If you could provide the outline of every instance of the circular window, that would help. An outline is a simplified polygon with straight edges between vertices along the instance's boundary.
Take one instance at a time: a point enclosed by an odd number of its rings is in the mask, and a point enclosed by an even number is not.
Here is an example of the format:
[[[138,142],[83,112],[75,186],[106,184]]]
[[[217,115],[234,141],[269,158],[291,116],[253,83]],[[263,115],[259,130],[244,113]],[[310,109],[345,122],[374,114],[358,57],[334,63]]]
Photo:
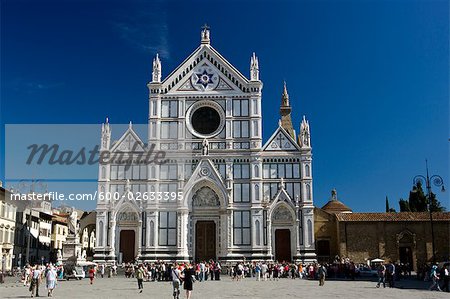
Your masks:
[[[203,135],[208,135],[216,131],[220,124],[220,116],[218,112],[214,108],[210,107],[200,107],[192,113],[191,121],[193,129],[197,132]]]
[[[213,137],[219,133],[223,129],[225,122],[225,117],[223,109],[218,103],[211,101],[206,100],[197,102],[190,107],[187,113],[186,118],[187,127],[192,134],[200,138],[209,138]]]

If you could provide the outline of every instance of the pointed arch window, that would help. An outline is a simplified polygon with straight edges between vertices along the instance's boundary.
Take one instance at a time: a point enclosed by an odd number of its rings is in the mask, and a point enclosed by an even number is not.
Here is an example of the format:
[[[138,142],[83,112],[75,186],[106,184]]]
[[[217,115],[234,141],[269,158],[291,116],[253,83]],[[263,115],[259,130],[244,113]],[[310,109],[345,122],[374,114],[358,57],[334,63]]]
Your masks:
[[[306,177],[310,177],[311,176],[310,171],[310,167],[307,163],[305,166],[305,175]]]
[[[154,222],[152,221],[150,221],[150,231],[149,244],[150,246],[154,246],[155,245],[154,243],[154,239],[155,231]]]
[[[103,246],[103,240],[104,232],[104,228],[103,221],[99,221],[99,233],[98,246]]]
[[[261,236],[260,229],[260,224],[259,220],[256,220],[255,223],[255,238],[256,244],[257,246],[261,245],[261,238],[260,234]]]
[[[257,201],[261,200],[260,199],[259,186],[257,183],[254,187],[254,199]]]
[[[313,242],[313,237],[312,226],[312,222],[309,218],[307,221],[307,225],[308,241],[308,245],[311,246]]]
[[[311,188],[310,184],[306,184],[306,200],[309,201],[311,200]]]
[[[259,171],[259,167],[260,166],[256,165],[254,167],[254,177],[259,177],[260,176]]]

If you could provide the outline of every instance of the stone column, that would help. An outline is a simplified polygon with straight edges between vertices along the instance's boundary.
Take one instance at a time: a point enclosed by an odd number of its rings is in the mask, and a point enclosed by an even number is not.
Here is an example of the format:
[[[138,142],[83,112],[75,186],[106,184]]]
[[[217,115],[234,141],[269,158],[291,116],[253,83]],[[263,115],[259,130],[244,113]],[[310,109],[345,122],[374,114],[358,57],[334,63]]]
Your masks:
[[[271,221],[268,217],[267,222],[267,238],[268,254],[271,256],[273,256],[272,243],[272,230]]]
[[[138,237],[138,244],[137,248],[138,248],[137,256],[139,257],[141,256],[142,248],[141,249],[142,243],[142,219],[139,220],[138,229],[138,233],[137,231]]]
[[[110,256],[115,256],[115,237],[116,223],[115,219],[111,219],[110,222],[110,232],[109,230],[110,238]]]
[[[180,230],[179,234],[180,238],[178,244],[178,254],[179,256],[184,258],[189,256],[188,251],[188,211],[181,211],[179,214],[179,221],[180,225],[178,226]]]

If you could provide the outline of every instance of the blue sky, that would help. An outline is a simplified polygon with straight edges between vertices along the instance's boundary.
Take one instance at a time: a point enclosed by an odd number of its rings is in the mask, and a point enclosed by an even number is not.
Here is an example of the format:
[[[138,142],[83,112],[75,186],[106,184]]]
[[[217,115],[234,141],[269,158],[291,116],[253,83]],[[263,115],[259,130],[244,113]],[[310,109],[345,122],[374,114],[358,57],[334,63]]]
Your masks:
[[[356,211],[383,211],[386,195],[394,207],[398,209],[398,199],[407,197],[414,175],[425,173],[425,157],[429,160],[431,173],[441,174],[448,186],[449,91],[449,1],[204,1],[135,2],[95,1],[3,1],[1,5],[1,138],[0,179],[5,180],[4,124],[94,124],[101,123],[107,115],[113,123],[147,123],[147,84],[151,77],[151,62],[156,52],[161,53],[163,76],[168,74],[198,46],[200,39],[200,28],[206,21],[211,27],[212,45],[248,77],[251,52],[255,51],[259,57],[261,78],[263,82],[263,133],[266,140],[277,126],[279,106],[283,80],[287,81],[293,112],[293,120],[297,131],[303,114],[310,120],[314,160],[313,168],[315,205],[321,206],[327,202],[332,188],[336,188],[340,199]],[[437,194],[442,203],[449,209],[449,192]],[[95,203],[82,203],[80,207],[90,209],[95,207]]]

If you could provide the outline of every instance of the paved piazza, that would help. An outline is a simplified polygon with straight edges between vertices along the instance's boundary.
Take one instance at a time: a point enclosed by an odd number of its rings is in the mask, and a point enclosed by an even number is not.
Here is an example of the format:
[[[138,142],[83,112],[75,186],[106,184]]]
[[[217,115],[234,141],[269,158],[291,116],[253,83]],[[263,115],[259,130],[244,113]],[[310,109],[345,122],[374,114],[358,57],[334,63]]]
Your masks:
[[[400,288],[388,289],[377,289],[374,282],[366,281],[326,281],[325,287],[319,287],[317,281],[281,279],[277,281],[258,282],[248,278],[239,282],[232,281],[228,276],[220,281],[208,281],[194,284],[194,290],[192,298],[322,298],[416,298],[424,299],[429,298],[449,298],[449,293],[424,290],[430,284],[413,280],[398,282]],[[142,294],[138,294],[136,279],[112,278],[96,279],[93,286],[89,285],[89,280],[85,279],[81,281],[60,281],[54,292],[54,297],[61,298],[130,298],[131,295],[135,298],[171,298],[171,282],[144,282],[144,290]],[[30,294],[25,286],[8,281],[0,286],[0,298],[29,298]],[[46,288],[41,288],[40,295],[46,297]],[[185,298],[184,291],[179,298]]]

